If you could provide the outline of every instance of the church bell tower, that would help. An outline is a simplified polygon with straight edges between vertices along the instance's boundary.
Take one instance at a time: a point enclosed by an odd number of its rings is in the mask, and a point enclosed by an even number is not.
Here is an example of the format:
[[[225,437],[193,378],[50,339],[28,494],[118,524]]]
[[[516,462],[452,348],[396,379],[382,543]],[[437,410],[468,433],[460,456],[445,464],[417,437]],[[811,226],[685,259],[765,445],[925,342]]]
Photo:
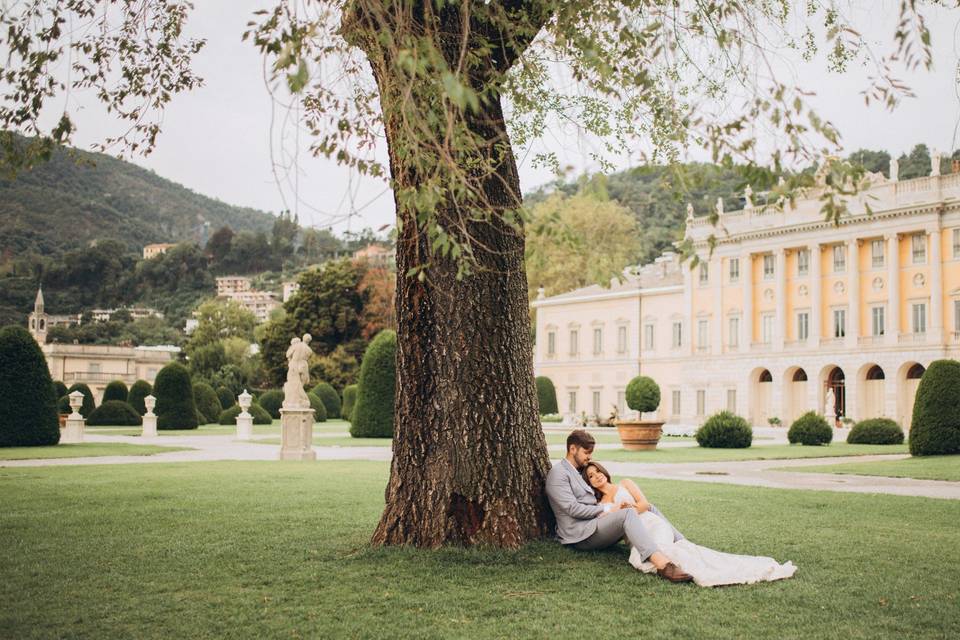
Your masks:
[[[38,289],[33,312],[29,314],[29,332],[40,345],[45,344],[46,340],[48,324],[47,316],[44,310],[44,301],[41,288]]]

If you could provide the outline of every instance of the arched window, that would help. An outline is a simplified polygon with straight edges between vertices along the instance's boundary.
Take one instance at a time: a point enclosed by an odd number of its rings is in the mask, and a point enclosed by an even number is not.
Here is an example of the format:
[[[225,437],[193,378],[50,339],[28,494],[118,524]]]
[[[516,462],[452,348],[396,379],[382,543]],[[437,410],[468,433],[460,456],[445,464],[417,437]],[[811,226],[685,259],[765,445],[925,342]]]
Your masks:
[[[925,371],[925,367],[924,367],[918,363],[910,367],[905,378],[910,379],[920,379]]]
[[[759,382],[772,382],[772,376],[769,370],[764,369],[759,377]]]
[[[830,373],[828,377],[829,381],[834,382],[841,382],[845,380],[845,375],[842,369],[838,367],[834,367]]]
[[[806,372],[801,368],[797,369],[793,375],[792,380],[794,382],[804,382],[808,380]]]
[[[873,365],[868,371],[866,375],[866,380],[885,380],[885,375],[881,367],[877,365]]]

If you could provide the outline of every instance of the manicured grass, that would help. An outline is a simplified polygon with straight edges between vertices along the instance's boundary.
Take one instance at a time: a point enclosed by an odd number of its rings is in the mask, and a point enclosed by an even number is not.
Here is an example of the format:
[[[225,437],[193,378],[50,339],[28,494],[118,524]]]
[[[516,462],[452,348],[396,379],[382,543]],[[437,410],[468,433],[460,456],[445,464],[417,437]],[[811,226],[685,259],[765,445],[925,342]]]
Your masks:
[[[858,462],[808,467],[792,467],[784,470],[800,472],[846,474],[908,478],[931,480],[960,481],[960,455],[946,456],[914,457],[905,459],[870,462]]]
[[[118,456],[144,456],[175,451],[192,450],[188,447],[173,447],[154,445],[143,445],[120,443],[89,443],[85,442],[74,444],[60,444],[53,446],[0,448],[0,460],[48,459],[59,458]]]
[[[392,439],[388,438],[354,438],[349,436],[341,437],[316,437],[316,431],[313,440],[314,446],[321,446],[360,447],[369,446],[388,447],[392,446]],[[281,444],[281,438],[267,438],[250,441],[258,444],[277,445]]]
[[[595,451],[594,458],[601,462],[606,461],[658,463],[682,463],[751,460],[785,459],[907,453],[907,445],[851,445],[844,443],[834,443],[827,446],[777,445],[765,445],[755,446],[745,449],[710,449],[698,447],[659,449],[652,451],[600,450]]]
[[[5,546],[0,571],[0,630],[9,638],[87,637],[92,638],[528,638],[593,637],[604,638],[960,638],[960,548],[955,542],[960,502],[904,497],[778,490],[697,483],[644,480],[644,490],[692,540],[721,550],[769,555],[798,564],[797,577],[777,583],[711,589],[671,584],[631,569],[625,548],[588,554],[543,541],[516,551],[453,548],[435,551],[367,546],[380,513],[389,466],[373,462],[273,463],[224,462],[0,470],[0,538]]]
[[[618,444],[621,442],[616,430],[603,433],[599,433],[595,430],[591,432],[598,444]],[[547,433],[545,437],[548,445],[565,445],[568,433]],[[692,437],[672,436],[663,436],[660,441],[680,441],[695,442]]]

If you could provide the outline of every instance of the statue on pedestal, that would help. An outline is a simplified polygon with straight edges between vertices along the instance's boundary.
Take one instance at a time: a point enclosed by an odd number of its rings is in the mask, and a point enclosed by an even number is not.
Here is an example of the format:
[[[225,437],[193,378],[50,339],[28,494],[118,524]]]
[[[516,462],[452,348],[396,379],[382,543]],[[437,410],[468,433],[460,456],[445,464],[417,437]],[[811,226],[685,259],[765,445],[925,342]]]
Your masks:
[[[890,162],[889,171],[889,179],[894,182],[897,182],[899,179],[899,161],[895,158],[891,158]]]
[[[753,192],[751,186],[747,183],[744,193],[744,197],[745,203],[744,208],[750,208],[754,207],[752,199]]]
[[[309,358],[313,353],[309,345],[312,338],[310,334],[304,334],[303,339],[295,337],[291,340],[291,344],[286,353],[288,365],[287,379],[283,387],[284,397],[282,407],[287,409],[310,408],[310,403],[303,386],[309,382]]]
[[[826,393],[824,409],[824,414],[828,421],[831,419],[835,419],[837,414],[836,409],[836,400],[834,391],[832,387],[828,387]]]

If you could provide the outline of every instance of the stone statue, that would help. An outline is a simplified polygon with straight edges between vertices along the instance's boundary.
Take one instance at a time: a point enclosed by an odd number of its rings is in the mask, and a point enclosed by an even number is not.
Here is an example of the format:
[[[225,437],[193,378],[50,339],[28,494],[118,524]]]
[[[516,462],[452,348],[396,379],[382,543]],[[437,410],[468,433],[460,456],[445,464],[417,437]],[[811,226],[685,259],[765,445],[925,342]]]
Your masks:
[[[304,334],[303,339],[295,337],[291,340],[291,344],[286,353],[288,364],[287,380],[283,387],[284,395],[283,408],[295,409],[310,408],[309,400],[303,387],[309,382],[309,359],[313,352],[309,345],[312,338],[309,334]]]
[[[891,158],[889,168],[889,179],[894,182],[899,181],[899,161],[895,158]]]
[[[692,203],[688,202],[686,206],[687,219],[688,221],[693,219],[694,217],[694,209]]]
[[[723,199],[720,197],[718,197],[715,206],[716,214],[721,217],[724,213],[724,208]]]
[[[931,150],[931,170],[930,177],[936,177],[941,175],[940,169],[941,161],[941,153],[936,150]]]
[[[836,401],[834,391],[832,387],[828,387],[825,398],[824,413],[825,417],[829,419],[836,419]]]
[[[752,201],[752,197],[753,193],[751,186],[747,184],[745,189],[744,194],[745,203],[744,208],[751,208],[754,206]]]

